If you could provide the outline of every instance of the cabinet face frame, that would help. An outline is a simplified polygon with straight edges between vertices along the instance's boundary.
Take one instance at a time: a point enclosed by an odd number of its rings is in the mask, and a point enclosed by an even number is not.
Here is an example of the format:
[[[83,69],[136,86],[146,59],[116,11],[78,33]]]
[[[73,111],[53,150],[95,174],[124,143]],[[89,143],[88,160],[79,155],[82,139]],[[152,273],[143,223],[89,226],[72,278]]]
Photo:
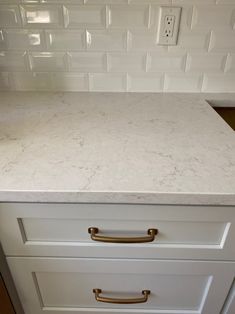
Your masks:
[[[17,256],[40,256],[83,257],[138,258],[191,259],[198,260],[202,259],[211,260],[235,260],[235,251],[233,247],[233,240],[235,237],[235,206],[205,206],[141,205],[137,205],[91,204],[48,204],[12,203],[0,203],[0,235],[3,247],[6,255]],[[212,225],[214,229],[214,236],[219,238],[218,243],[202,243],[198,244],[192,243],[162,243],[158,242],[165,230],[160,229],[155,241],[151,243],[133,244],[114,244],[91,241],[88,231],[88,227],[99,227],[104,224],[111,231],[113,226],[121,231],[128,231],[128,227],[137,228],[146,234],[146,229],[154,227],[158,229],[160,222],[165,224],[174,231],[174,223],[178,225],[175,232],[178,232],[182,224],[182,228],[191,222],[194,234],[197,226],[202,229],[205,238],[210,238],[210,231],[207,231],[206,226]],[[54,221],[52,219],[60,221],[61,227],[67,220],[68,226],[70,222],[78,221],[81,228],[83,228],[83,236],[85,240],[77,241],[49,241],[34,239],[27,239],[27,227],[31,225],[31,233],[34,229],[33,222],[39,231],[39,225],[43,229],[43,220],[47,221]],[[183,231],[186,235],[190,235],[190,230],[187,225],[188,231]],[[63,230],[58,228],[59,232]],[[201,227],[204,223],[205,227]]]
[[[135,313],[144,314],[212,314],[219,313],[222,308],[224,301],[233,281],[235,263],[227,262],[191,261],[147,260],[98,259],[76,258],[43,258],[21,257],[8,257],[7,260],[15,281],[26,314],[47,314],[69,314],[73,313],[80,314],[91,314],[102,313],[109,314],[116,313],[131,314]],[[87,276],[101,273],[109,276],[115,274],[137,274],[141,268],[141,276],[151,275],[164,276],[173,276],[172,281],[174,286],[174,276],[188,276],[195,279],[195,284],[192,280],[191,287],[195,285],[199,275],[199,279],[205,276],[208,279],[201,292],[200,303],[196,309],[187,310],[167,308],[163,309],[146,307],[141,308],[137,305],[127,309],[125,305],[107,307],[103,307],[98,304],[97,307],[74,307],[60,305],[56,307],[56,304],[52,306],[44,305],[44,303],[40,289],[42,288],[36,279],[36,276],[42,274],[49,276],[54,273],[57,276],[62,273],[62,275],[77,273]],[[59,286],[49,288],[45,288],[60,296],[62,304],[64,299]],[[111,281],[110,284],[114,290],[118,283]],[[72,282],[70,289],[79,295],[79,291],[73,289]],[[192,288],[191,296],[191,300],[195,296]],[[125,289],[119,283],[119,289]],[[134,281],[134,287],[139,285]],[[90,291],[91,297],[93,299],[92,291]],[[81,285],[80,289],[86,289]],[[177,289],[176,285],[173,289]],[[81,294],[85,292],[80,291]]]

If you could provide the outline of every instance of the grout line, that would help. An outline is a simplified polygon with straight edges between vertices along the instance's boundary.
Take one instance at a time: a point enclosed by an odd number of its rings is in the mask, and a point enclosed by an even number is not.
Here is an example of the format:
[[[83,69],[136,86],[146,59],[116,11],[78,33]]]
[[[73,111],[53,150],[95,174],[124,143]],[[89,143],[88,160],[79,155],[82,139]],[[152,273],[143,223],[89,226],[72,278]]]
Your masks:
[[[148,24],[147,28],[150,29],[151,28],[152,18],[152,9],[151,5],[149,5],[148,12]]]
[[[201,88],[201,92],[204,92],[206,89],[206,87],[208,79],[205,73],[203,73],[202,77]]]
[[[191,57],[189,53],[186,53],[185,60],[184,68],[184,72],[188,72],[190,68],[191,62]]]
[[[149,52],[147,52],[146,57],[146,64],[145,71],[148,72],[149,72],[149,71],[151,67],[151,57]]]
[[[126,73],[126,90],[127,92],[130,91],[131,87],[131,79],[128,73]]]
[[[224,73],[228,72],[231,66],[231,55],[229,52],[225,58],[223,66],[223,71]]]
[[[208,39],[208,43],[207,52],[210,52],[212,48],[213,35],[213,31],[211,29],[210,34]]]

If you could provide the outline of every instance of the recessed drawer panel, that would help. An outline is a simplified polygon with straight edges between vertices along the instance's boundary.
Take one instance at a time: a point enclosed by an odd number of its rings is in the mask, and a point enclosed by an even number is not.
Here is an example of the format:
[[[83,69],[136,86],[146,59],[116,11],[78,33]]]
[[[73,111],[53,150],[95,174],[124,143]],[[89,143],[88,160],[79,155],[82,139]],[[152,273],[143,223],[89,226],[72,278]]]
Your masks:
[[[73,313],[144,313],[165,313],[212,314],[219,313],[226,295],[229,290],[234,272],[234,263],[177,261],[131,260],[95,259],[77,259],[31,258],[8,258],[8,262],[25,310],[26,314],[58,313],[62,314]]]
[[[107,257],[128,257],[181,258],[220,259],[235,259],[235,253],[232,249],[232,241],[234,234],[234,207],[184,206],[150,205],[122,205],[100,204],[0,204],[0,234],[6,255],[68,256]],[[87,232],[90,227],[96,232]]]
[[[203,222],[160,220],[155,220],[129,221],[123,220],[115,221],[107,219],[100,220],[98,219],[55,219],[23,218],[18,220],[21,227],[23,238],[28,242],[36,242],[40,241],[49,242],[93,242],[87,230],[92,226],[97,226],[99,230],[99,234],[103,237],[108,238],[110,236],[125,237],[127,242],[129,237],[136,237],[136,242],[138,242],[138,236],[144,236],[147,232],[148,228],[153,227],[158,228],[159,232],[156,235],[154,242],[158,244],[179,245],[220,246],[224,235],[229,227],[227,223],[223,222]],[[96,242],[102,242],[102,238],[101,239]],[[93,224],[91,226],[91,220]]]

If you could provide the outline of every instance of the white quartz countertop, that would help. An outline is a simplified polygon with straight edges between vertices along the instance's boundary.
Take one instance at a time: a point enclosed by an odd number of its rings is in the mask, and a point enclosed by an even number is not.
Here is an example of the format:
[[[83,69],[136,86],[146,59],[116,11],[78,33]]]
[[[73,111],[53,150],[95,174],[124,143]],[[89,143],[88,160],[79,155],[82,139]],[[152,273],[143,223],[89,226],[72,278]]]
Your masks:
[[[0,96],[0,202],[83,202],[116,203],[184,204],[235,205],[235,133],[217,114],[205,100],[202,95],[188,94],[102,93],[70,93],[2,92]]]

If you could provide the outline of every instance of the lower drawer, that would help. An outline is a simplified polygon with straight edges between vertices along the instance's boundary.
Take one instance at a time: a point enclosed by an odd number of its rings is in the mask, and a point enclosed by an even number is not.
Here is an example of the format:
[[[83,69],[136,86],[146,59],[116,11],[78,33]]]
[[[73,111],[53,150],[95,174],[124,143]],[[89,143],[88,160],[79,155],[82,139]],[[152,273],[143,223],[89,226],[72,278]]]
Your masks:
[[[65,314],[78,313],[83,314],[108,313],[121,313],[125,314],[134,313],[146,314],[150,313],[173,314],[219,314],[231,285],[235,272],[235,263],[229,262],[180,261],[132,260],[99,259],[75,258],[53,258],[9,257],[8,262],[26,314]],[[100,289],[95,296],[93,289]],[[99,302],[96,298],[103,298],[103,302]],[[145,291],[150,290],[149,296]],[[134,304],[125,304],[132,301]]]

